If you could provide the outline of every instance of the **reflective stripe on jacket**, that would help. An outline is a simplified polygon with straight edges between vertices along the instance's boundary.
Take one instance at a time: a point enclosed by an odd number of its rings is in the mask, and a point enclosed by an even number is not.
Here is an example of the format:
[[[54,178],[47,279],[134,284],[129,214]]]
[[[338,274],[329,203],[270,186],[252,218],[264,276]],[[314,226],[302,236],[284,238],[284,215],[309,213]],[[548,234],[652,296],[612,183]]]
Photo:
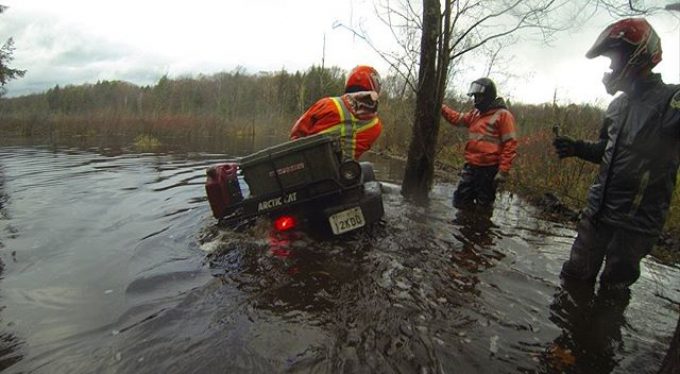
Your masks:
[[[465,149],[465,159],[467,163],[476,166],[485,166],[498,165],[500,171],[509,172],[513,161],[516,156],[517,143],[514,116],[507,109],[500,107],[490,109],[483,113],[475,108],[467,113],[457,112],[444,105],[442,109],[442,115],[448,122],[455,126],[464,126],[468,128],[468,139]]]
[[[350,157],[357,159],[372,146],[382,132],[382,124],[375,111],[367,113],[365,110],[361,115],[352,104],[353,94],[346,94],[340,97],[329,97],[321,99],[311,106],[298,120],[292,129],[290,138],[294,139],[318,133],[326,133],[335,134],[340,138],[343,157]],[[377,101],[374,106],[377,108]]]

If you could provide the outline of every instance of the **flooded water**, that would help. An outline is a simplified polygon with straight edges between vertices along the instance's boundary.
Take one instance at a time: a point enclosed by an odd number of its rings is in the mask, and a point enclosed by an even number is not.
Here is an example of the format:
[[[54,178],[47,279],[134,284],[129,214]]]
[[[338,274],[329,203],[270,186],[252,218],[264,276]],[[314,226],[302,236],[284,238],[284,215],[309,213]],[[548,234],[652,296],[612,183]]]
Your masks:
[[[527,203],[509,194],[501,194],[492,217],[459,214],[450,205],[454,184],[436,184],[429,208],[411,206],[400,198],[398,183],[403,169],[402,163],[373,156],[377,177],[384,185],[385,218],[381,223],[348,237],[319,242],[299,233],[273,235],[264,221],[241,233],[218,227],[210,212],[203,185],[206,166],[244,153],[251,145],[232,149],[231,154],[181,151],[141,154],[118,148],[44,147],[17,144],[0,147],[0,258],[4,263],[0,287],[0,366],[5,372],[66,373],[267,373],[272,372],[369,373],[656,373],[677,323],[680,300],[680,269],[645,259],[641,279],[632,287],[630,295],[593,295],[590,290],[562,290],[557,276],[575,235],[573,226],[546,221]]]

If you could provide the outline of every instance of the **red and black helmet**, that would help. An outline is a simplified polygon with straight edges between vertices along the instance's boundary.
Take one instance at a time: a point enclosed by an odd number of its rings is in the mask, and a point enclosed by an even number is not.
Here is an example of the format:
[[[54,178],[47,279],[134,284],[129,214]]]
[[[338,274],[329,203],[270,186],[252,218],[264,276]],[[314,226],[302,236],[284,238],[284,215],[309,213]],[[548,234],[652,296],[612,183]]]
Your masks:
[[[612,94],[621,89],[624,81],[633,77],[642,71],[650,70],[662,60],[662,50],[659,36],[645,18],[628,18],[616,22],[608,26],[598,37],[594,44],[586,53],[586,58],[593,58],[603,55],[621,61],[613,61],[614,71],[605,75],[604,82],[607,89]]]
[[[380,94],[381,84],[380,75],[372,66],[360,65],[354,68],[349,74],[345,86],[345,93],[361,91],[374,91]]]

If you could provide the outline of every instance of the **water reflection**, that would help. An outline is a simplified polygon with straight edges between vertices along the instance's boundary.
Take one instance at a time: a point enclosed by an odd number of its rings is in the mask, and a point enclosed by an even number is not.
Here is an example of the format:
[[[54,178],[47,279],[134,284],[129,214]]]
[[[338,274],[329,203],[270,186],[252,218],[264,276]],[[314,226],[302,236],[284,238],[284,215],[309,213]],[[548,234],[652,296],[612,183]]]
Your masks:
[[[463,250],[455,253],[454,258],[455,262],[469,271],[473,273],[481,271],[492,266],[495,261],[500,261],[505,256],[494,248],[496,234],[491,230],[497,226],[491,221],[493,210],[479,207],[480,208],[461,209],[457,210],[453,223],[458,228],[458,232],[454,232],[453,236],[463,244]]]
[[[11,332],[5,331],[0,331],[0,372],[12,366],[16,363],[23,359],[23,355],[19,352],[23,342]],[[6,230],[10,228],[7,226],[8,214],[7,205],[9,198],[5,190],[5,178],[4,167],[0,164],[0,227]],[[4,254],[3,258],[7,258],[6,248],[2,241],[0,241],[0,250]],[[0,279],[3,275],[5,265],[1,257],[0,260]],[[7,323],[0,318],[0,324],[11,327],[12,323]],[[12,257],[15,257],[12,252]],[[0,303],[3,301],[0,298]],[[0,307],[1,310],[5,307]]]
[[[615,356],[623,350],[623,344],[621,330],[626,323],[624,313],[629,303],[631,295],[629,288],[601,288],[595,293],[592,285],[573,281],[563,283],[562,287],[555,296],[550,306],[550,320],[556,324],[562,331],[561,335],[554,340],[547,350],[546,361],[547,369],[572,373],[609,373],[617,367],[618,361]]]
[[[659,265],[654,275],[643,274],[626,315],[637,330],[622,330],[623,318],[606,327],[607,308],[596,307],[595,294],[583,309],[570,306],[577,298],[557,291],[557,275],[573,239],[573,229],[534,218],[528,205],[518,199],[499,199],[493,216],[451,209],[450,200],[454,185],[434,185],[431,206],[425,209],[404,203],[397,185],[385,184],[386,219],[375,227],[346,237],[319,242],[300,233],[272,234],[260,224],[243,233],[216,227],[204,195],[204,167],[239,154],[216,144],[201,149],[214,148],[215,153],[139,154],[124,149],[100,148],[95,152],[72,149],[5,148],[0,155],[8,179],[0,187],[0,240],[7,267],[0,282],[0,327],[0,365],[12,365],[10,372],[176,372],[444,372],[465,373],[552,372],[596,369],[604,372],[629,367],[633,361],[640,367],[657,367],[660,357],[654,356],[678,318],[671,300],[678,300],[678,270]],[[400,164],[375,158],[378,180],[400,180]],[[12,262],[9,248],[18,250],[17,265]],[[659,283],[672,285],[659,298]],[[596,339],[589,330],[602,330]],[[8,217],[7,202],[11,203],[12,217]],[[569,363],[560,367],[556,356]],[[628,346],[627,352],[620,353],[623,342]],[[254,147],[249,141],[237,146]]]
[[[312,318],[322,320],[327,313],[339,307],[341,288],[353,287],[364,275],[364,257],[375,243],[366,231],[346,236],[343,241],[331,240],[318,242],[303,232],[298,231],[276,232],[272,230],[266,234],[266,239],[252,244],[252,238],[259,236],[251,232],[240,238],[229,240],[220,239],[224,245],[217,252],[210,255],[209,260],[214,275],[219,277],[226,283],[237,283],[239,288],[252,294],[251,302],[254,307],[284,315],[289,312],[302,311],[315,314]],[[268,221],[262,218],[260,227],[256,227],[250,230],[262,232]]]

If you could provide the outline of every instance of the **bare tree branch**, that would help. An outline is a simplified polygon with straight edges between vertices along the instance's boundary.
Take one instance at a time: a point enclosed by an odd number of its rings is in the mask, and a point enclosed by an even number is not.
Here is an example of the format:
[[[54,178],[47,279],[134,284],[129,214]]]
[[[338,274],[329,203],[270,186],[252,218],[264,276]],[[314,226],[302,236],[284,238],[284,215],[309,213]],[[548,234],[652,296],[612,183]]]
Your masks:
[[[362,33],[358,32],[352,28],[347,26],[340,22],[336,22],[333,24],[333,28],[341,28],[345,29],[349,31],[356,37],[360,38],[375,52],[399,75],[404,79],[412,90],[415,91],[416,87],[412,83],[408,75],[404,74],[399,65],[402,64],[398,58],[394,60],[389,58],[387,53],[384,52],[377,48],[371,41],[371,40]]]

